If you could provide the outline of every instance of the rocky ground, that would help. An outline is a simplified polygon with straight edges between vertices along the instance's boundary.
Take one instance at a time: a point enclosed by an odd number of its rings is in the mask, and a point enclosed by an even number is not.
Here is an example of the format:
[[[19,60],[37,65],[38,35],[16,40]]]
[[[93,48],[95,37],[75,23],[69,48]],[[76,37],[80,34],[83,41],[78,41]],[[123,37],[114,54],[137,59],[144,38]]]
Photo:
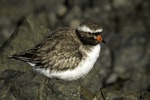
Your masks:
[[[150,0],[11,0],[7,1],[5,0],[1,0],[0,3],[0,100],[150,100],[150,26],[149,12],[150,6]],[[17,53],[31,48],[37,44],[53,30],[58,27],[65,26],[76,28],[81,22],[88,18],[93,19],[101,23],[104,28],[103,36],[107,43],[107,45],[102,45],[102,49],[100,57],[91,72],[82,79],[76,81],[68,82],[60,80],[49,79],[33,71],[31,67],[27,64],[23,62],[15,60],[10,59],[9,56],[15,53]]]

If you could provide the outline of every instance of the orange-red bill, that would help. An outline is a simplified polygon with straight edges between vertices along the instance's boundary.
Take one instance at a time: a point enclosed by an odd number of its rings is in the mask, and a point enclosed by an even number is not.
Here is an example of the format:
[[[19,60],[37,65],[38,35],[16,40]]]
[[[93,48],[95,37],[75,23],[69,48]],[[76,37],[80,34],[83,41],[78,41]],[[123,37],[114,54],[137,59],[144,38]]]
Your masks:
[[[99,35],[96,37],[97,41],[102,42],[103,40],[101,36],[102,35]]]

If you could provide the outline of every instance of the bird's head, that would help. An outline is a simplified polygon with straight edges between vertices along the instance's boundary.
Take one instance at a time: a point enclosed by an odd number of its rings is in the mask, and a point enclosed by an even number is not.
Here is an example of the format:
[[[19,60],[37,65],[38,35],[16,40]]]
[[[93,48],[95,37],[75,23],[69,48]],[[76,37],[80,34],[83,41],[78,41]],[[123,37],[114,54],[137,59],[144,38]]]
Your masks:
[[[103,30],[101,26],[96,22],[92,20],[86,20],[88,21],[84,21],[84,22],[80,24],[76,30],[76,32],[81,41],[85,44],[90,45],[95,45],[101,42],[105,43],[105,42],[102,38],[101,34]]]

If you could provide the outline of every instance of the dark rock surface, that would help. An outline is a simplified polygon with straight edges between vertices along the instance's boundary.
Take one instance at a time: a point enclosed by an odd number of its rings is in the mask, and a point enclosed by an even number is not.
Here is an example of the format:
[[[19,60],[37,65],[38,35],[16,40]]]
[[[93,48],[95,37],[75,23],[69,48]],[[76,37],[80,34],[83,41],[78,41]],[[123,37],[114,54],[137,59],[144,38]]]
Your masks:
[[[148,0],[79,0],[12,0],[8,1],[2,0],[0,2],[0,70],[0,100],[69,100],[150,100],[150,31],[150,21],[149,17],[150,1]],[[27,64],[23,62],[15,60],[9,59],[10,55],[26,50],[33,47],[41,41],[49,34],[49,32],[57,27],[63,26],[67,26],[75,28],[82,21],[87,18],[91,18],[101,23],[104,28],[104,32],[103,36],[107,42],[107,46],[102,44],[102,49],[99,58],[91,72],[82,79],[76,81],[70,82],[66,82],[61,80],[49,79],[33,71],[31,67]]]

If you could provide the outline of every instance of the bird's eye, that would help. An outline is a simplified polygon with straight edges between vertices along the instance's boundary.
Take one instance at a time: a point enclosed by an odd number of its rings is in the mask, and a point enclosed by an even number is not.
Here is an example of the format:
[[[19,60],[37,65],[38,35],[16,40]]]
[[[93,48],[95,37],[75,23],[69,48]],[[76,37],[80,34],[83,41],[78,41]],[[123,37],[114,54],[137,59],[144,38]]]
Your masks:
[[[89,32],[88,32],[89,35],[93,34]]]
[[[93,34],[97,35],[95,36],[102,34],[99,32]]]

